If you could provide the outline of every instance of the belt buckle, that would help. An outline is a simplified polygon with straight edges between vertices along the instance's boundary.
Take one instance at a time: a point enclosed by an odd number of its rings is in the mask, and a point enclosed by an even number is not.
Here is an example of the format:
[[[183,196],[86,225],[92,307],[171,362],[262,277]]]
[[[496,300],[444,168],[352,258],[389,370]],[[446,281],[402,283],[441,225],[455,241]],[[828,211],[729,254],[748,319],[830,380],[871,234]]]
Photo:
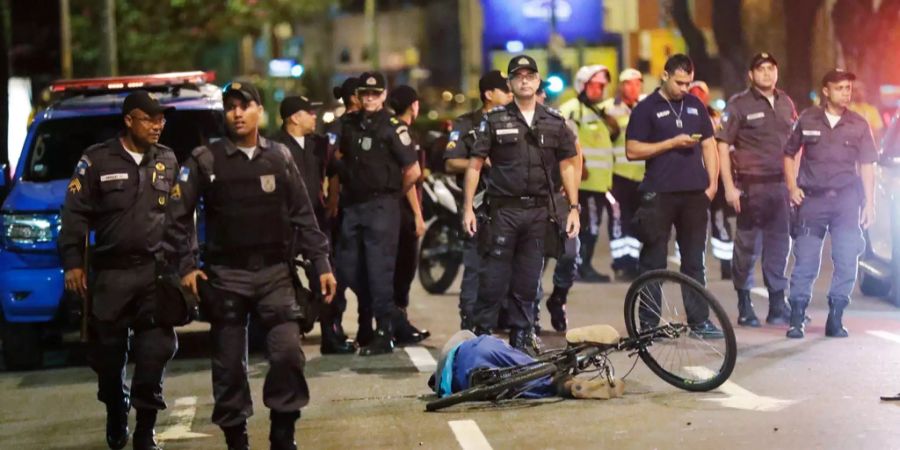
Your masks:
[[[826,191],[825,196],[831,198],[837,197],[838,192],[836,191],[838,190],[831,189]]]

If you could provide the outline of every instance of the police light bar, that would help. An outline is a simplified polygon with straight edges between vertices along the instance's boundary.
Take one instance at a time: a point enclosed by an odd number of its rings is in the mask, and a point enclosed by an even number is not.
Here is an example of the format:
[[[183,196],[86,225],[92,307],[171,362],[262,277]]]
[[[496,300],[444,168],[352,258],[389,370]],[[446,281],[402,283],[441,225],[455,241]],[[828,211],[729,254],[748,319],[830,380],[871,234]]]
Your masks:
[[[201,84],[215,81],[215,72],[191,71],[189,72],[178,72],[158,74],[141,75],[118,77],[91,78],[85,79],[59,80],[51,84],[50,90],[56,93],[70,91],[89,91],[93,90],[102,91],[131,89],[166,86],[175,86],[189,84]]]

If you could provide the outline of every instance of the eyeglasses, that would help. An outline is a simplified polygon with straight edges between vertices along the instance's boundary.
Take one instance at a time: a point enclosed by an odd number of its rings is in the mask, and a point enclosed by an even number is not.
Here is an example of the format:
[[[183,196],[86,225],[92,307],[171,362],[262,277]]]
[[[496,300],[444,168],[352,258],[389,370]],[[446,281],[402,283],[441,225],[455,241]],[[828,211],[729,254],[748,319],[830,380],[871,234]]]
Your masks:
[[[515,81],[521,82],[524,81],[531,82],[535,81],[539,79],[539,75],[534,72],[529,72],[524,74],[515,74],[511,77]]]
[[[164,126],[166,123],[166,119],[163,117],[159,118],[141,117],[136,116],[132,115],[132,119],[135,120],[153,125],[157,125]]]

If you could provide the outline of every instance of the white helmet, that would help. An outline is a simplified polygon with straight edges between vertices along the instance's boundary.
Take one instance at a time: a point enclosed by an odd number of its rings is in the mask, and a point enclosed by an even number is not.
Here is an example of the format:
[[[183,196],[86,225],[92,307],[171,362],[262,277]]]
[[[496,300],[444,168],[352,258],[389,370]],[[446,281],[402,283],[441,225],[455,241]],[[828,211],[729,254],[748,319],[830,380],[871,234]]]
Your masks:
[[[605,81],[607,85],[610,81],[609,69],[606,66],[597,64],[597,65],[582,66],[577,72],[574,79],[573,86],[576,92],[580,94],[584,89],[585,84],[598,73],[603,72]]]

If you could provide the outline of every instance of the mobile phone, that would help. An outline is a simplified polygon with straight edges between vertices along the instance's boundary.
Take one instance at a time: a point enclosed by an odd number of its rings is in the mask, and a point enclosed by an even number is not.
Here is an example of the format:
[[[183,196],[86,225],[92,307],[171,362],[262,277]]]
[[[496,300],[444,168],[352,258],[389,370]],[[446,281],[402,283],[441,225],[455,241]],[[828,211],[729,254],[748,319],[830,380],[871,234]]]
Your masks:
[[[697,133],[695,134],[691,134],[690,137],[695,140],[700,140],[702,136],[701,134]]]

